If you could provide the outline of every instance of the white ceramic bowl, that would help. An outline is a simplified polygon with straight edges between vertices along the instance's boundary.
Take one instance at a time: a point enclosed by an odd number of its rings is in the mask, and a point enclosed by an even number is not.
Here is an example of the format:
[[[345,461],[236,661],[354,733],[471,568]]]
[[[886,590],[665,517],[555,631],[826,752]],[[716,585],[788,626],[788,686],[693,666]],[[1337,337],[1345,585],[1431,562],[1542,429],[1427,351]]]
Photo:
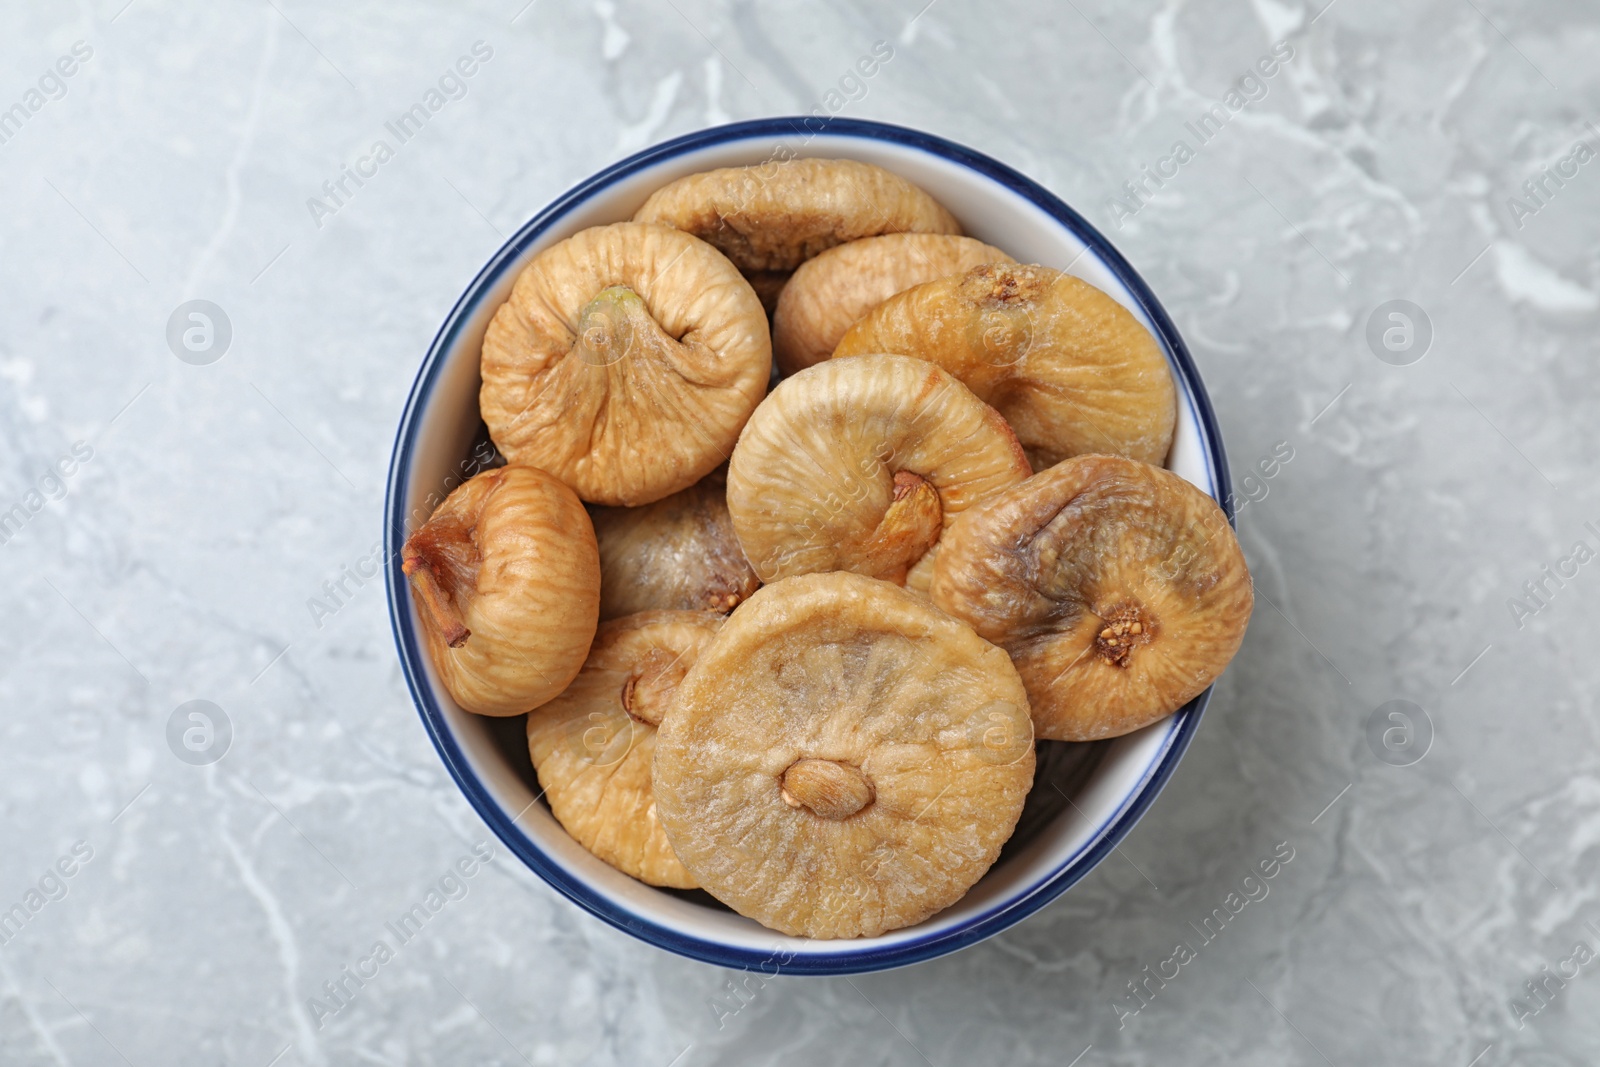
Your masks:
[[[585,227],[627,219],[653,190],[683,175],[722,166],[755,164],[792,155],[856,159],[886,167],[922,187],[953,212],[968,233],[1028,261],[1068,270],[1111,294],[1153,331],[1170,361],[1179,394],[1178,434],[1167,466],[1227,505],[1229,486],[1223,448],[1204,388],[1173,325],[1138,275],[1095,229],[1046,189],[993,159],[923,132],[865,121],[785,118],[740,123],[690,134],[643,151],[604,170],[568,192],[527,223],[484,267],[454,306],[425,357],[402,417],[392,460],[386,503],[387,591],[400,658],[422,719],[448,769],[472,804],[510,851],[571,900],[616,927],[673,952],[724,966],[796,973],[850,973],[895,967],[949,953],[1001,931],[1042,907],[1093,868],[1130,829],[1167,781],[1197,727],[1209,690],[1174,716],[1127,737],[1088,745],[1046,743],[1028,808],[1000,860],[960,902],[916,926],[861,940],[819,941],[781,936],[725,908],[707,895],[655,889],[629,878],[592,856],[563,831],[541,799],[523,739],[523,720],[484,719],[461,711],[439,682],[417,633],[418,619],[399,564],[405,535],[460,478],[482,429],[477,407],[480,344],[489,320],[509,293],[518,272],[537,252]]]

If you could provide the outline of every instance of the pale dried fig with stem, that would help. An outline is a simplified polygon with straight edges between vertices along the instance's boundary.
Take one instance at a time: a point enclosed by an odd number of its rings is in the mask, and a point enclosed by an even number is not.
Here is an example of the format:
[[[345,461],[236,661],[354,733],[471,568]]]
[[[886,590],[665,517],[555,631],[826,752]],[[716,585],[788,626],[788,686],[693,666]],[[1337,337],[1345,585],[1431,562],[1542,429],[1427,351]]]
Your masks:
[[[1005,421],[951,375],[931,364],[904,356],[874,355],[817,364],[781,382],[753,414],[735,450],[729,469],[728,504],[739,543],[762,581],[821,571],[846,570],[922,590],[944,525],[963,510],[1030,475],[1028,463]]]
[[[957,901],[988,870],[1012,832],[1033,779],[1035,757],[1025,692],[1005,654],[923,600],[885,583],[845,572],[795,577],[763,588],[736,611],[679,685],[673,709],[657,735],[653,778],[659,819],[676,854],[700,885],[741,914],[786,934],[819,938],[873,936],[921,921]]]
[[[575,494],[556,477],[534,467],[509,465],[482,472],[456,488],[405,542],[402,561],[420,616],[421,629],[433,663],[447,690],[464,710],[484,715],[509,716],[527,712],[559,694],[579,671],[596,630],[600,592],[600,559],[590,518]]]
[[[866,238],[839,245],[812,258],[798,268],[778,298],[772,326],[773,355],[784,375],[828,359],[851,325],[889,297],[914,286],[968,270],[984,263],[1012,263],[1013,258],[999,249],[969,237],[941,234],[901,233]]]
[[[619,870],[652,885],[688,889],[697,885],[676,857],[659,823],[650,770],[659,728],[686,673],[723,624],[723,616],[710,612],[648,611],[601,624],[583,668],[566,691],[528,716],[527,733],[530,755],[551,810],[563,827],[590,852]]]
[[[1254,596],[1247,566],[1226,516],[1211,498],[1172,472],[1121,457],[1088,454],[1064,461],[965,513],[949,530],[934,569],[931,592],[935,605],[971,624],[979,635],[1009,651],[1028,689],[1038,737],[1080,742],[1119,736],[1153,723],[1188,703],[1218,677],[1238,650],[1251,613]]]
[[[793,271],[807,259],[838,244],[878,234],[904,232],[961,233],[960,225],[937,201],[911,182],[882,168],[858,161],[806,158],[713,170],[680,178],[653,193],[634,215],[634,221],[663,224],[687,231],[717,247],[743,271]]]
[[[691,485],[726,459],[741,427],[766,390],[771,366],[767,319],[753,290],[725,256],[687,233],[665,227],[624,223],[587,229],[541,252],[520,272],[510,297],[491,320],[482,346],[480,408],[496,447],[512,461],[531,464],[556,474],[590,503],[633,506],[648,503]]]
[[[736,539],[726,501],[726,473],[719,469],[692,487],[640,508],[594,508],[591,512],[599,547],[602,574],[600,616],[602,621],[647,610],[660,609],[730,611],[761,584]]]
[[[1037,470],[1079,453],[1110,453],[1160,465],[1169,451],[1176,421],[1176,390],[1167,361],[1154,337],[1125,307],[1089,283],[1046,267],[1023,265],[983,265],[961,274],[922,284],[887,299],[847,330],[833,354],[835,358],[873,352],[902,352],[942,365],[1008,418]]]

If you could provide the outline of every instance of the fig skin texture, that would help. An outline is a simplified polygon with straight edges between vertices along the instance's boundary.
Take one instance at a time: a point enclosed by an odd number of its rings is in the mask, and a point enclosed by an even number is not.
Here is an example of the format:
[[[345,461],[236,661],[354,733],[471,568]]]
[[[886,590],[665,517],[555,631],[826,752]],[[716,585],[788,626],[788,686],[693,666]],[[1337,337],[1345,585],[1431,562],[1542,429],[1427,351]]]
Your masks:
[[[780,382],[751,418],[734,452],[728,476],[728,505],[739,542],[761,581],[769,582],[800,574],[844,569],[924,591],[943,526],[966,508],[1030,476],[1029,465],[1007,423],[951,375],[931,364],[904,356],[871,355],[818,364]]]
[[[527,731],[530,755],[551,810],[567,831],[588,850],[617,869],[650,885],[694,889],[697,883],[675,856],[657,817],[651,774],[658,725],[672,707],[675,691],[686,673],[723,624],[724,617],[713,612],[649,611],[601,624],[582,670],[566,691],[528,716]]]
[[[968,270],[984,263],[1014,263],[1007,253],[969,237],[939,234],[904,233],[865,238],[834,247],[807,261],[796,272],[778,298],[772,333],[774,357],[785,376],[827,359],[852,324],[888,298],[911,287]]]
[[[593,508],[591,514],[598,542],[602,572],[600,618],[604,621],[646,610],[663,609],[728,612],[761,585],[737,541],[726,502],[726,474],[718,470],[690,488],[640,508]]]
[[[684,232],[663,227],[623,223],[587,229],[541,252],[520,272],[511,295],[490,323],[482,346],[480,408],[495,445],[510,461],[532,464],[557,475],[587,501],[607,505],[640,506],[690,486],[726,459],[743,424],[766,391],[771,365],[767,317],[750,285],[718,251]]]
[[[679,686],[672,710],[657,735],[653,775],[658,815],[677,856],[700,885],[739,913],[786,934],[819,938],[873,936],[921,921],[959,900],[992,864],[1014,829],[1035,771],[1032,729],[1023,686],[1005,654],[920,598],[883,582],[841,572],[794,577],[765,587],[737,609]]]
[[[931,580],[932,602],[1009,652],[1028,690],[1038,737],[1080,742],[1119,736],[1156,722],[1191,701],[1220,675],[1240,646],[1252,611],[1253,591],[1247,566],[1227,517],[1211,498],[1172,472],[1121,457],[1088,454],[1064,461],[962,515],[947,534]]]
[[[714,170],[680,178],[653,193],[634,215],[634,221],[667,225],[691,233],[718,248],[742,271],[793,271],[807,259],[844,242],[885,233],[912,232],[960,234],[961,229],[954,217],[923,190],[901,177],[876,166],[855,161],[806,158]]]
[[[1176,420],[1176,390],[1167,361],[1154,337],[1126,308],[1088,282],[1042,266],[984,264],[965,273],[922,284],[889,298],[849,328],[834,351],[834,358],[870,352],[898,352],[914,355],[944,367],[1002,413],[1014,428],[1036,470],[1081,453],[1110,453],[1160,465],[1170,449]]]
[[[597,625],[600,590],[599,554],[590,518],[575,494],[556,477],[535,467],[510,465],[481,472],[455,489],[404,545],[402,567],[409,578],[430,658],[449,692],[464,710],[485,716],[511,716],[527,712],[561,693],[581,668]]]

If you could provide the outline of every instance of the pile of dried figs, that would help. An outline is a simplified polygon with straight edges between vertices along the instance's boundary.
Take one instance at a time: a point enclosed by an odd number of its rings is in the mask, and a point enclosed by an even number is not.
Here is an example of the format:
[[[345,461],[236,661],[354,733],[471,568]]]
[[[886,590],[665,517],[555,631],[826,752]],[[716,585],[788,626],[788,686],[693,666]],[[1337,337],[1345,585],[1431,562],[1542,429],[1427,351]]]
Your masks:
[[[462,483],[406,541],[403,561],[437,677],[465,711],[527,718],[527,746],[550,810],[572,836],[604,862],[653,886],[705,890],[741,914],[783,933],[820,938],[871,936],[919,922],[956,902],[995,862],[1033,785],[1037,746],[1113,738],[1157,722],[1206,689],[1237,652],[1252,608],[1251,580],[1230,524],[1211,498],[1163,467],[1176,424],[1176,387],[1159,343],[1124,306],[1084,281],[965,236],[949,211],[905,178],[859,161],[803,159],[689,175],[653,193],[629,221],[586,229],[544,250],[525,266],[482,340],[480,412],[503,462]]]

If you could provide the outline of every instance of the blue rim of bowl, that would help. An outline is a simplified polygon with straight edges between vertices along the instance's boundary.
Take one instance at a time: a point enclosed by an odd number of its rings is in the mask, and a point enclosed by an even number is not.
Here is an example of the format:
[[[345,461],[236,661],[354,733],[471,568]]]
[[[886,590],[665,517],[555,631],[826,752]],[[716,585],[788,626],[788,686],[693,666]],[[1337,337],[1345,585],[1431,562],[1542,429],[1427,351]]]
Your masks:
[[[1212,692],[1209,688],[1176,713],[1167,741],[1113,816],[1096,829],[1089,846],[1068,857],[1048,875],[955,928],[891,945],[813,955],[800,950],[779,966],[773,954],[689,935],[619,908],[543,852],[513,821],[471,770],[419,666],[424,655],[411,622],[400,550],[405,538],[405,491],[419,421],[445,357],[484,292],[532,241],[579,204],[620,179],[685,152],[743,140],[821,135],[855,137],[915,148],[974,170],[1037,206],[1087,245],[1137,300],[1171,356],[1199,423],[1218,502],[1232,523],[1231,482],[1220,433],[1205,387],[1177,330],[1143,279],[1094,226],[1052,193],[1014,169],[986,155],[933,134],[880,122],[840,118],[781,117],[740,122],[697,131],[657,144],[608,167],[564,193],[524,225],[478,273],[451,310],[427,352],[403,411],[392,457],[385,504],[386,585],[391,623],[405,678],[432,742],[461,791],[502,842],[523,862],[568,899],[608,924],[658,947],[713,965],[745,969],[778,966],[783,974],[843,975],[890,969],[929,960],[975,944],[1023,920],[1059,896],[1100,863],[1140,819],[1168,781],[1192,739]]]

